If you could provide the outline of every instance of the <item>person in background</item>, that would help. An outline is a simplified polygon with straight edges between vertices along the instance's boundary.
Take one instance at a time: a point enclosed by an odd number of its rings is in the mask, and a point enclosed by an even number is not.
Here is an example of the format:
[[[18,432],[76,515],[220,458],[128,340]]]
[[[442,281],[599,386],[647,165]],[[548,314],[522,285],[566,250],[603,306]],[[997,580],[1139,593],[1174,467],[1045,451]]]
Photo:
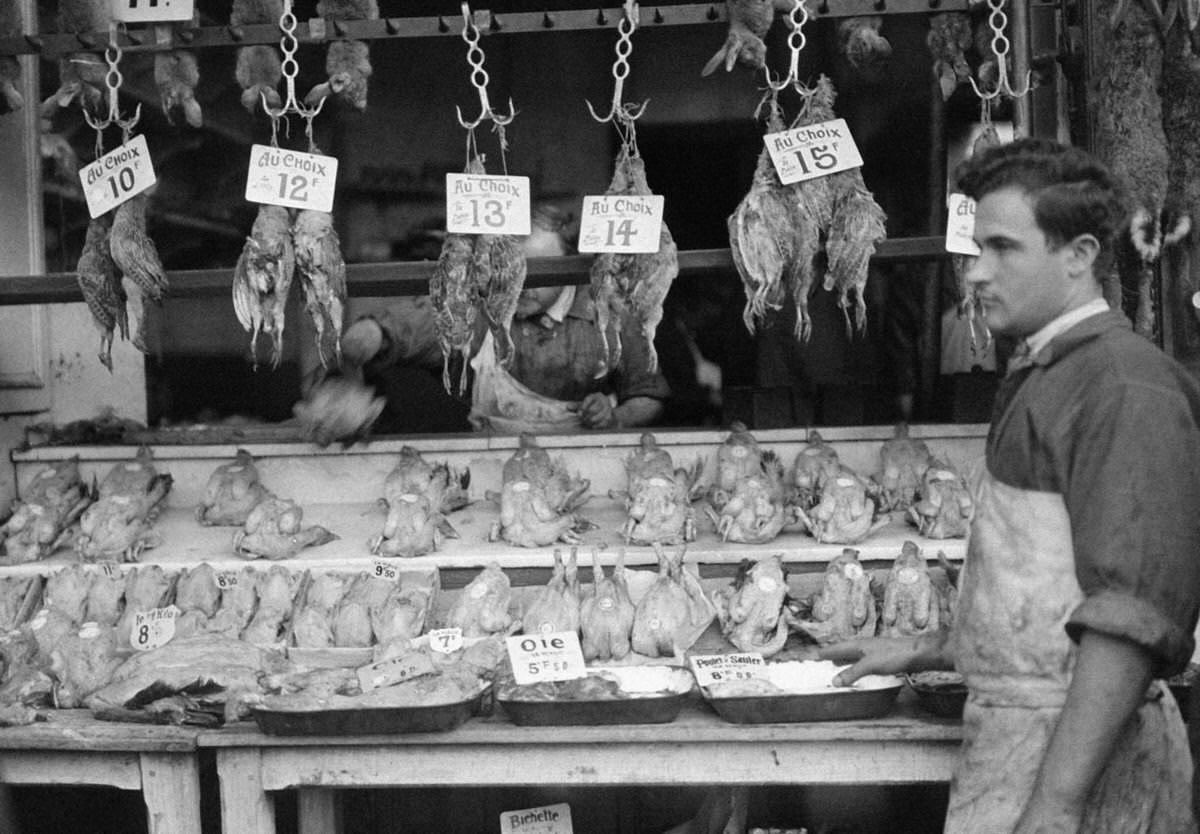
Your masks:
[[[975,239],[983,251],[967,275],[978,291],[989,329],[1021,340],[997,395],[952,629],[922,638],[855,640],[821,650],[826,659],[855,662],[835,682],[845,685],[866,674],[955,667],[970,690],[964,714],[964,741],[953,779],[945,831],[951,834],[1058,832],[1195,832],[1191,800],[1192,766],[1179,710],[1162,680],[1184,669],[1193,651],[1200,592],[1200,386],[1183,368],[1131,329],[1128,319],[1105,304],[1096,267],[1125,216],[1119,188],[1112,175],[1091,155],[1044,140],[1022,139],[971,159],[959,177],[960,190],[976,200]]]

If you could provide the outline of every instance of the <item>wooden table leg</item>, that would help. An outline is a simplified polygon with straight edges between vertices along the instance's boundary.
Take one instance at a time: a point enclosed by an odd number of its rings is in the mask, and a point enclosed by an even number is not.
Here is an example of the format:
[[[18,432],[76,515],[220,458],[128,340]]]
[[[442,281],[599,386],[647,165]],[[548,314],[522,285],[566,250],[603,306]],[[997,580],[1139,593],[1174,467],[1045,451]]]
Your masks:
[[[218,750],[216,756],[219,783],[222,830],[223,834],[276,834],[273,800],[263,788],[260,765],[262,753],[256,748],[231,748]]]
[[[140,755],[143,799],[146,805],[149,834],[201,834],[199,771],[197,754],[174,754],[147,752]]]
[[[340,801],[335,790],[323,788],[300,788],[298,792],[298,812],[299,834],[342,834],[342,821]]]

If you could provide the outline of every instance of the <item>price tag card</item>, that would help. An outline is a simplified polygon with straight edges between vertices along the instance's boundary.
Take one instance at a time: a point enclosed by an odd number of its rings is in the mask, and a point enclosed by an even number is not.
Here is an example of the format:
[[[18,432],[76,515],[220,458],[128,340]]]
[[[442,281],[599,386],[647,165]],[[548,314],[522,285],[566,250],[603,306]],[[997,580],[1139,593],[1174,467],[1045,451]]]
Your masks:
[[[176,616],[181,612],[173,604],[166,607],[135,613],[133,626],[130,637],[130,642],[133,649],[140,651],[146,651],[160,647],[168,643],[175,635]]]
[[[689,658],[693,673],[699,686],[704,687],[716,683],[766,677],[765,661],[762,655],[757,653],[742,653],[740,654],[714,655],[694,655]]]
[[[764,142],[783,185],[816,178],[858,167],[864,163],[844,118],[764,135]]]
[[[500,816],[500,834],[573,834],[570,806],[566,802],[548,806],[503,812]]]
[[[145,136],[139,134],[126,143],[80,169],[79,174],[90,216],[94,219],[104,214],[152,186],[156,180]]]
[[[328,212],[332,209],[339,160],[329,156],[292,151],[254,143],[252,147],[244,199],[252,202]]]
[[[414,651],[404,655],[359,667],[356,671],[360,686],[363,692],[413,679],[436,672],[427,653],[420,651]]]
[[[577,679],[586,676],[586,671],[577,632],[546,632],[535,635],[515,635],[507,638],[507,649],[513,670],[517,685]]]
[[[450,654],[462,648],[463,644],[462,629],[457,627],[451,628],[433,629],[428,632],[431,649],[444,654]]]
[[[653,195],[625,195],[621,196],[584,196],[578,248],[580,252],[647,253],[656,253],[660,249],[662,220],[665,197]]]
[[[448,173],[446,177],[446,201],[447,233],[528,235],[531,231],[529,177],[459,174]]]
[[[372,575],[375,577],[384,579],[390,581],[396,581],[399,577],[400,571],[397,565],[389,561],[381,559],[377,559],[373,562]]]
[[[216,574],[218,588],[223,591],[236,588],[239,582],[239,575],[237,572],[227,571]]]
[[[981,250],[974,240],[975,213],[976,205],[974,200],[961,193],[952,193],[947,198],[948,212],[945,248],[948,252],[972,256],[981,255]]]
[[[193,18],[194,6],[193,0],[111,0],[111,8],[113,17],[117,22],[132,23],[181,21],[189,21]]]

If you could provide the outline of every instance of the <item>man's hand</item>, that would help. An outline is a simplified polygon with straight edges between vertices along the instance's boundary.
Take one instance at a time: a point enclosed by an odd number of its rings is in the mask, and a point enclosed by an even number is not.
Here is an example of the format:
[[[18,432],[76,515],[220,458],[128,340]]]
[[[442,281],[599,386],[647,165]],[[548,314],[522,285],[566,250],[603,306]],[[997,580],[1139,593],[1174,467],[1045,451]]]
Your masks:
[[[368,363],[379,353],[383,346],[384,336],[382,328],[376,320],[371,318],[363,318],[354,322],[342,336],[342,357],[345,362],[355,366],[360,366]]]
[[[931,637],[927,635],[915,638],[873,637],[841,642],[821,648],[818,655],[823,659],[852,664],[834,678],[833,685],[846,687],[865,675],[874,674],[901,674],[906,672],[953,668],[953,664],[944,654],[942,637],[940,633]]]
[[[616,423],[614,412],[614,406],[608,394],[593,392],[585,397],[579,404],[578,409],[582,424],[588,428],[598,429],[613,427]]]

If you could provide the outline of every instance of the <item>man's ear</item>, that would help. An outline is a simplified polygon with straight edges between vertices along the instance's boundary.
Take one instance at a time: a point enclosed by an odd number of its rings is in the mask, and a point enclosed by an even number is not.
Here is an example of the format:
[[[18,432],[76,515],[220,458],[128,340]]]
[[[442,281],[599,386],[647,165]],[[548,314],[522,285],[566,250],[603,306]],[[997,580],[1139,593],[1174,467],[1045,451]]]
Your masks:
[[[1091,273],[1100,252],[1100,243],[1094,235],[1087,233],[1079,235],[1067,244],[1068,254],[1068,268],[1073,277],[1085,273]]]

